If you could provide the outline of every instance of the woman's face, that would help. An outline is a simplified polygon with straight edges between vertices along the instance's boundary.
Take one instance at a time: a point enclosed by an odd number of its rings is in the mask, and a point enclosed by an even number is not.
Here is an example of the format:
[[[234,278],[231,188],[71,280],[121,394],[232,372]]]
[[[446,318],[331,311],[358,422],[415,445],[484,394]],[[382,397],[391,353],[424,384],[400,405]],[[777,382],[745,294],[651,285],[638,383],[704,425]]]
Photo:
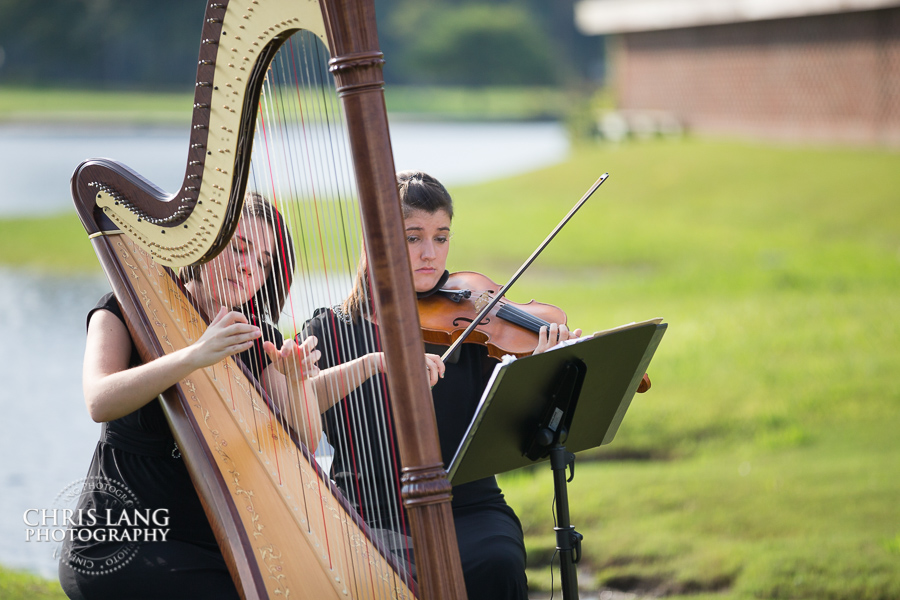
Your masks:
[[[202,266],[202,286],[208,301],[213,307],[224,306],[228,308],[236,308],[250,300],[262,286],[269,274],[271,267],[275,241],[274,230],[263,218],[243,216],[229,246],[214,259]]]
[[[418,292],[425,292],[431,289],[436,285],[446,269],[446,263],[449,250],[451,218],[445,210],[441,209],[433,213],[420,210],[413,211],[405,221],[405,229],[410,261],[413,273],[415,289]]]

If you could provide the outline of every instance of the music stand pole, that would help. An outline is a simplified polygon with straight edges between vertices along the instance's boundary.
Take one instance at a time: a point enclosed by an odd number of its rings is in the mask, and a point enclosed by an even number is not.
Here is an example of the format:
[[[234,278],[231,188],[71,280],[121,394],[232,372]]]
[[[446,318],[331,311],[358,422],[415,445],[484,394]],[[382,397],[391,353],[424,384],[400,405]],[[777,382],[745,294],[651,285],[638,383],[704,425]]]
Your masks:
[[[573,479],[575,455],[567,451],[564,445],[572,426],[581,391],[588,369],[587,365],[580,359],[572,359],[561,364],[557,369],[556,384],[545,401],[544,415],[524,454],[533,461],[549,456],[554,483],[556,514],[556,539],[560,562],[561,583],[564,600],[578,600],[577,570],[575,566],[580,559],[582,535],[576,531],[570,521],[567,483]],[[567,478],[566,472],[571,467],[571,476]]]
[[[560,558],[560,569],[562,592],[564,600],[579,600],[576,565],[579,561],[581,556],[581,542],[584,536],[576,531],[570,521],[567,491],[567,485],[574,477],[574,467],[575,455],[567,451],[562,444],[556,443],[550,451],[550,463],[553,474],[556,505],[556,523],[555,527],[557,546]],[[572,477],[566,478],[566,470],[571,465]]]

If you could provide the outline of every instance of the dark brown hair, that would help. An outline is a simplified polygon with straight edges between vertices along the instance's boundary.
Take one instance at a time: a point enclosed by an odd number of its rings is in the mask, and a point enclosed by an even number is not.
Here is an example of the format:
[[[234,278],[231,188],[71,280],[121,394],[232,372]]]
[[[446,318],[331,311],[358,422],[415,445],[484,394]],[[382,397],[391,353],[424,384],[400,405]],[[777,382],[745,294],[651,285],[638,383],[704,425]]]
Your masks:
[[[444,186],[435,178],[423,172],[410,170],[397,173],[397,184],[404,218],[408,218],[413,211],[420,210],[432,214],[440,210],[445,210],[452,221],[453,215],[453,204],[451,196]]]
[[[270,225],[274,232],[275,257],[265,281],[244,307],[233,307],[252,314],[261,314],[266,319],[276,324],[278,320],[291,286],[295,264],[295,258],[292,237],[279,211],[263,196],[255,192],[248,192],[245,197],[241,218],[252,217],[259,218]],[[201,281],[199,263],[180,269],[179,276],[184,283],[193,280]]]
[[[421,171],[408,170],[397,173],[396,177],[403,215],[404,219],[409,218],[414,211],[420,210],[432,214],[443,209],[452,220],[453,216],[453,201],[448,191],[436,178]],[[369,292],[369,281],[367,260],[364,249],[358,264],[353,287],[350,294],[342,305],[342,309],[352,320],[368,315],[371,309],[368,302]]]

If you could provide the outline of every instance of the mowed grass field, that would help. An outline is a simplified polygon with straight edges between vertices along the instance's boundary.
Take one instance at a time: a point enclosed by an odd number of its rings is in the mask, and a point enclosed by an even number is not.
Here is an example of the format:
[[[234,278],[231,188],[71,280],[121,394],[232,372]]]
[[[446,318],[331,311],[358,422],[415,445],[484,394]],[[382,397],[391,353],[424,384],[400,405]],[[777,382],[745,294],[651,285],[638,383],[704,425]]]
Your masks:
[[[635,398],[613,444],[580,456],[569,489],[573,524],[585,537],[579,582],[584,590],[614,589],[646,595],[729,598],[900,599],[900,212],[900,154],[883,151],[797,148],[748,143],[688,140],[578,149],[567,163],[513,179],[455,191],[458,211],[451,268],[478,267],[502,282],[602,171],[610,171],[609,179],[524,278],[513,299],[550,301],[567,309],[570,323],[591,331],[659,315],[670,325],[649,371],[655,386]],[[527,531],[531,589],[550,589],[549,563],[555,546],[551,508],[552,482],[548,467],[505,475],[500,482]]]
[[[900,598],[900,221],[900,154],[890,151],[791,147],[741,142],[684,139],[577,147],[566,162],[529,174],[476,186],[452,188],[456,203],[451,270],[480,270],[502,283],[603,171],[611,177],[514,288],[511,299],[548,301],[566,309],[570,324],[591,331],[660,315],[670,326],[650,367],[653,389],[635,398],[613,443],[579,455],[569,491],[573,525],[585,536],[578,578],[585,598],[609,589],[649,596],[730,599],[760,598],[884,600]],[[74,213],[52,218],[0,222],[0,262],[52,270],[97,269],[92,252]],[[552,485],[549,467],[542,466],[501,476],[501,485],[524,525],[529,553],[529,582],[537,598],[550,591],[553,548]]]

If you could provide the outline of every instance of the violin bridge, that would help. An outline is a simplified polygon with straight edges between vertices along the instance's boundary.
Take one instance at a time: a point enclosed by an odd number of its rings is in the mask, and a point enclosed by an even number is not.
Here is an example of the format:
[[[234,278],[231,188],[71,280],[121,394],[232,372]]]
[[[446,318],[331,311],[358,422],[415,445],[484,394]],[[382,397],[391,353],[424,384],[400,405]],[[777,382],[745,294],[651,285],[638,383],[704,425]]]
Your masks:
[[[474,301],[476,311],[480,312],[492,299],[488,291],[483,291]]]

